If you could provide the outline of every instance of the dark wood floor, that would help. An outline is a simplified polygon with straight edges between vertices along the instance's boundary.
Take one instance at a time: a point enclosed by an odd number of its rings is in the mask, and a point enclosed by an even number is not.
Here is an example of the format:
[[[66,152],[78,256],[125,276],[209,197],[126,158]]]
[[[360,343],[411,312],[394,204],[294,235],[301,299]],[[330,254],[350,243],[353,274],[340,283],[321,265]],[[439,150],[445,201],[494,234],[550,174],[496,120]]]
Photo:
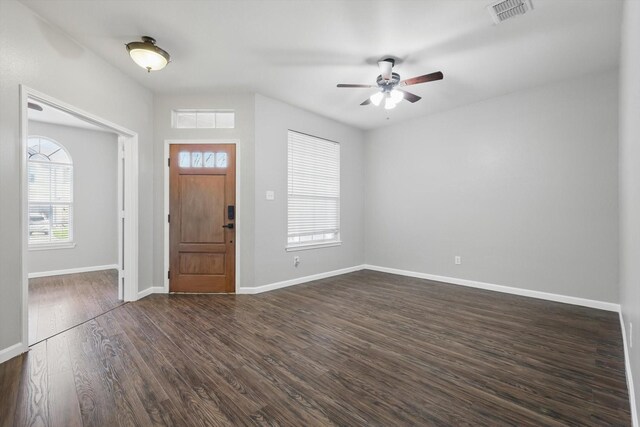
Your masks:
[[[129,303],[33,347],[28,356],[17,357],[0,366],[0,414],[3,426],[44,425],[60,426],[173,425],[193,426],[206,425],[394,425],[545,425],[631,425],[618,314],[573,306],[368,271],[362,271],[255,296],[153,295],[135,303]]]
[[[36,343],[84,322],[123,304],[118,298],[118,275],[117,270],[106,270],[100,271],[29,279],[29,344]]]

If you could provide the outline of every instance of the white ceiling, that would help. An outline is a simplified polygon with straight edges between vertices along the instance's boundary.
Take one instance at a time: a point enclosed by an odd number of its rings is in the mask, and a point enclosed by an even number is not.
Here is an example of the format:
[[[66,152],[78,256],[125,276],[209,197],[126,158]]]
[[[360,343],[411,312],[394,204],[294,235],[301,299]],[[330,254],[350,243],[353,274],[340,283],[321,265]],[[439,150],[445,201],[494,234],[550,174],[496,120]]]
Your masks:
[[[495,26],[485,8],[491,1],[479,0],[369,1],[347,0],[235,0],[129,1],[21,0],[45,19],[62,28],[75,39],[156,93],[171,94],[202,92],[257,92],[364,129],[369,129],[570,77],[614,68],[618,65],[621,9],[619,0],[533,0],[535,11]],[[378,73],[375,60],[391,54],[401,60],[394,69],[403,79],[440,70],[446,75],[443,81],[413,86],[412,91],[424,99],[415,104],[403,103],[390,112],[371,106],[359,106],[372,92],[367,89],[338,89],[336,83],[373,83]],[[159,46],[170,52],[173,61],[164,71],[148,74],[132,62],[125,51],[124,43],[138,39],[142,34],[156,37]]]
[[[103,132],[112,133],[112,131],[98,126],[58,109],[37,101],[29,99],[29,103],[34,103],[42,107],[42,111],[29,108],[28,111],[28,118],[30,121],[34,121],[80,128]]]

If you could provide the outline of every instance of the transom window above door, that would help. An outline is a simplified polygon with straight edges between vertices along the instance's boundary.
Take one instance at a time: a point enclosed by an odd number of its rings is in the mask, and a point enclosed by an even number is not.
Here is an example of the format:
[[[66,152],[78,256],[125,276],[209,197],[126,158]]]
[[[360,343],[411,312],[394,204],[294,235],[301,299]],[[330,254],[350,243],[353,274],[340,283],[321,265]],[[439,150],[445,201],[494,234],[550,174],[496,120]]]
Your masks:
[[[179,154],[179,168],[226,168],[228,163],[228,157],[226,152],[215,152],[211,151],[199,152],[195,152],[181,151]]]
[[[208,110],[186,109],[172,110],[172,127],[180,129],[231,129],[235,128],[235,112],[232,110]]]

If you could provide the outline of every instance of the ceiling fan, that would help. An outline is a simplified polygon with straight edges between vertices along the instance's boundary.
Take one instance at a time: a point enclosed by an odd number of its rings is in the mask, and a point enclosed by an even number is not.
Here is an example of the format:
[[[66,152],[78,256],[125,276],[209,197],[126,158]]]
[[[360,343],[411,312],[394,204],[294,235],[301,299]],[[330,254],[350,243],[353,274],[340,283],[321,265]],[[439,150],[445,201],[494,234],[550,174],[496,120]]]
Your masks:
[[[395,61],[393,58],[386,58],[377,62],[381,73],[377,78],[375,85],[361,84],[338,84],[337,87],[342,88],[376,88],[379,90],[369,98],[359,105],[367,105],[371,103],[377,106],[384,100],[384,105],[385,109],[393,109],[402,99],[406,99],[412,103],[419,101],[421,97],[399,88],[412,85],[443,79],[443,73],[439,71],[424,75],[403,80],[400,80],[400,75],[392,71]]]

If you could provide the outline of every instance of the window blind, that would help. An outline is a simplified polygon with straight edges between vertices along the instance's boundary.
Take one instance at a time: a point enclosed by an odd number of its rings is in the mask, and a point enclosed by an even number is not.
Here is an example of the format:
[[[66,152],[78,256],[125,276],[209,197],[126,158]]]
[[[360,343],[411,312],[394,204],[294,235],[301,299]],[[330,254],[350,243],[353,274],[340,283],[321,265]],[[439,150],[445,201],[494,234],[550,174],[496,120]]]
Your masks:
[[[72,226],[73,196],[72,192],[73,174],[73,166],[67,152],[51,140],[35,137],[29,139],[28,184],[28,205],[29,221],[28,226],[29,244],[47,244],[68,242],[72,241]]]
[[[288,247],[312,245],[339,241],[340,221],[340,145],[335,142],[293,131],[288,131]]]

